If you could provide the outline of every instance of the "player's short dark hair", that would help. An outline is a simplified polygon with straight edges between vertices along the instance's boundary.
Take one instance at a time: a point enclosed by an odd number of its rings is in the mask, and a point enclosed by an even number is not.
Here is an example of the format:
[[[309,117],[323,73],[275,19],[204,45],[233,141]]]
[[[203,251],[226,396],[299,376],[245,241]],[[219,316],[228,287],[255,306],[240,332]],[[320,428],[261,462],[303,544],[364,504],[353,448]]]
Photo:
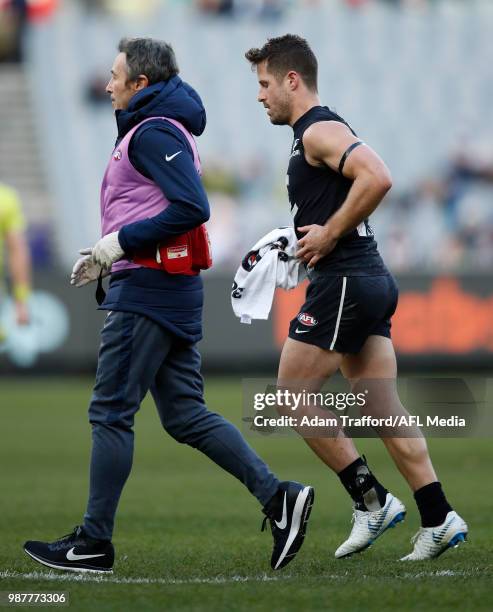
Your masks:
[[[128,72],[128,80],[133,81],[140,75],[145,75],[148,79],[150,85],[154,84],[161,81],[166,81],[179,73],[179,69],[173,49],[168,43],[160,40],[149,38],[122,38],[119,43],[118,48],[119,52],[125,53]]]
[[[278,80],[282,79],[291,69],[299,73],[307,87],[313,91],[317,91],[317,83],[318,63],[314,53],[305,39],[293,34],[287,34],[280,37],[268,39],[262,48],[253,48],[245,53],[245,57],[252,65],[252,69],[260,63],[266,60],[268,71],[275,75]]]

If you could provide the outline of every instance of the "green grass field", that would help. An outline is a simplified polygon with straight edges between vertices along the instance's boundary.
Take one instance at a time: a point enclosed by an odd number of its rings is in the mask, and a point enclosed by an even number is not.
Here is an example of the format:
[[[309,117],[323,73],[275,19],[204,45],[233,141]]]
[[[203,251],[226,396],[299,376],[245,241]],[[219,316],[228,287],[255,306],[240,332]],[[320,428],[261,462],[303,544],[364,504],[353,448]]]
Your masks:
[[[295,561],[281,572],[270,571],[271,533],[260,533],[262,516],[257,503],[241,485],[194,450],[176,443],[162,432],[152,401],[146,400],[137,418],[134,468],[121,500],[114,539],[117,555],[114,574],[103,577],[56,573],[30,560],[21,549],[25,539],[52,539],[69,532],[81,519],[87,495],[90,430],[85,418],[92,383],[91,379],[58,379],[0,380],[0,462],[1,468],[0,591],[69,591],[72,610],[252,610],[452,610],[493,610],[492,578],[491,489],[491,440],[430,440],[432,456],[451,500],[470,525],[470,539],[467,545],[450,551],[431,563],[403,564],[396,560],[411,549],[409,540],[420,524],[411,494],[376,439],[358,442],[380,480],[406,503],[409,511],[406,522],[387,533],[365,554],[336,562],[332,553],[350,531],[351,507],[335,476],[328,472],[298,438],[250,438],[251,443],[283,479],[296,479],[316,486],[316,499],[304,547]],[[241,381],[208,378],[206,388],[209,405],[239,425],[241,421]]]

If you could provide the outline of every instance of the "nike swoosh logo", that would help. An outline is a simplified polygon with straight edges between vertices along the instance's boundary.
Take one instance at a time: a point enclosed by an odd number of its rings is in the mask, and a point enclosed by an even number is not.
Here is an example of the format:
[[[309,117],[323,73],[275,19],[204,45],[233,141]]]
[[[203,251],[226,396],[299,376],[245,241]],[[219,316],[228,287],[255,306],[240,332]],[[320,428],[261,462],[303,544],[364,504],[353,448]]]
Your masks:
[[[307,333],[311,330],[300,330],[298,327],[295,331],[296,334]]]
[[[80,555],[76,554],[73,552],[75,548],[76,547],[72,547],[66,554],[66,558],[71,561],[74,561],[87,559],[105,556],[105,554],[85,555]]]
[[[168,163],[170,161],[182,152],[181,150],[176,153],[170,156],[169,157],[166,153],[165,159]]]
[[[287,525],[287,497],[285,492],[284,496],[283,511],[283,513],[281,521],[275,521],[276,524],[279,529],[285,529]]]

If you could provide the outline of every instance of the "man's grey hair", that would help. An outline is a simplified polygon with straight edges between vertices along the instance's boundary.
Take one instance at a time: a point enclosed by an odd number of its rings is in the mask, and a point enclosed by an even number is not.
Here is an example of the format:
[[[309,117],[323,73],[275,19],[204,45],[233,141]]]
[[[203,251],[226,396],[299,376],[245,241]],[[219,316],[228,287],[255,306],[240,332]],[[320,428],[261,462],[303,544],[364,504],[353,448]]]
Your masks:
[[[150,85],[154,84],[161,81],[166,81],[179,73],[179,69],[173,49],[168,43],[160,40],[149,38],[124,38],[119,41],[118,50],[126,54],[126,61],[128,73],[128,80],[133,81],[140,75],[145,75],[148,79]]]

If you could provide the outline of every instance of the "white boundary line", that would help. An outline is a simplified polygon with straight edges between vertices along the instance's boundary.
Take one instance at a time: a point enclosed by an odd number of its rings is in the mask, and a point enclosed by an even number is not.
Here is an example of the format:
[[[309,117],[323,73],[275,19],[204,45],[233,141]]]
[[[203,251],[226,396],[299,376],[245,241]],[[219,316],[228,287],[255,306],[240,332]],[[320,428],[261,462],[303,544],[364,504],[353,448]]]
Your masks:
[[[168,578],[125,577],[105,576],[82,573],[60,573],[51,571],[45,572],[40,572],[36,571],[25,573],[7,570],[0,572],[0,580],[13,579],[40,581],[79,582],[86,583],[86,582],[126,584],[149,584],[172,585],[213,584],[243,583],[246,582],[273,582],[290,579],[290,575],[276,576],[269,576],[265,574],[256,576],[242,576],[238,575],[227,577],[203,578],[178,579]]]
[[[270,576],[266,574],[254,576],[244,576],[236,575],[228,577],[194,578],[184,579],[162,578],[128,577],[105,576],[77,573],[40,572],[36,571],[25,573],[14,571],[6,570],[0,572],[0,580],[13,579],[36,581],[68,582],[85,583],[139,584],[180,585],[188,585],[199,584],[215,585],[254,582],[275,582],[299,578],[304,578],[290,575]],[[489,574],[480,568],[467,571],[447,570],[423,571],[415,573],[409,573],[393,576],[380,576],[380,578],[389,578],[414,580],[422,578],[440,578],[485,576]],[[350,575],[346,572],[340,574],[324,575],[319,576],[324,579],[335,580],[343,580]],[[363,575],[359,578],[365,579],[374,578],[367,575]]]

